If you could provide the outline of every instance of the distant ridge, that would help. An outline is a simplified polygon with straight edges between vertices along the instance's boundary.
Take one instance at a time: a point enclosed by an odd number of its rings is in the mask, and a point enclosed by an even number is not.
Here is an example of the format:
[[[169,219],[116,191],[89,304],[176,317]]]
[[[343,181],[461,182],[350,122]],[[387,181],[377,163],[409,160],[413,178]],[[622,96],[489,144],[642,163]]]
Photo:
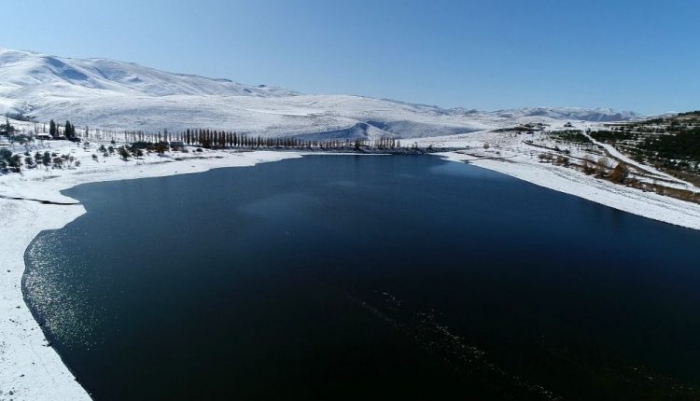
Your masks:
[[[591,109],[570,107],[568,108],[564,107],[560,108],[554,107],[549,108],[545,107],[537,107],[533,108],[527,108],[507,110],[500,110],[493,113],[506,118],[539,117],[546,117],[561,120],[578,120],[596,122],[626,121],[643,119],[646,116],[630,111],[618,111],[608,108],[599,108]]]
[[[74,59],[33,52],[0,49],[0,113],[18,115],[44,122],[53,119],[60,121],[70,120],[76,125],[118,130],[139,130],[152,131],[203,128],[229,130],[266,137],[292,136],[346,138],[372,138],[386,136],[409,138],[451,135],[500,128],[530,121],[551,122],[574,120],[597,122],[640,120],[643,116],[632,112],[607,109],[561,108],[528,108],[488,112],[462,108],[446,109],[435,106],[344,95],[305,95],[295,91],[274,86],[241,84],[225,78],[212,79],[195,75],[170,73],[132,63],[100,59]]]

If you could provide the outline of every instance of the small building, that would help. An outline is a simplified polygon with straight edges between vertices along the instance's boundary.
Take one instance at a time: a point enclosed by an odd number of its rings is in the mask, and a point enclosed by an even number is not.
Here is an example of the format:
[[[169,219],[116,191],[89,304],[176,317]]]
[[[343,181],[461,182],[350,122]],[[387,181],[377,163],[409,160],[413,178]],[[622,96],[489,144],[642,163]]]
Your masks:
[[[50,140],[54,138],[49,134],[45,133],[39,133],[41,134],[37,134],[35,138],[37,140]]]

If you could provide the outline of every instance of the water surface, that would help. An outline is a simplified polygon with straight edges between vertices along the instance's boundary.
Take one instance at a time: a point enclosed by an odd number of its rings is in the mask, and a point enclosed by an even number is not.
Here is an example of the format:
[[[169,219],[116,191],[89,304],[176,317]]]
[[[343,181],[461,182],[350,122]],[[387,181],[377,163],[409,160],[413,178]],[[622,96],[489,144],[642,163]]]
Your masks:
[[[700,233],[637,217],[472,166],[426,157],[314,156],[244,168],[222,169],[200,174],[83,185],[64,192],[83,203],[89,212],[62,230],[42,233],[28,249],[25,297],[62,358],[96,400],[211,399],[267,400],[336,399],[615,400],[700,399],[700,312]]]

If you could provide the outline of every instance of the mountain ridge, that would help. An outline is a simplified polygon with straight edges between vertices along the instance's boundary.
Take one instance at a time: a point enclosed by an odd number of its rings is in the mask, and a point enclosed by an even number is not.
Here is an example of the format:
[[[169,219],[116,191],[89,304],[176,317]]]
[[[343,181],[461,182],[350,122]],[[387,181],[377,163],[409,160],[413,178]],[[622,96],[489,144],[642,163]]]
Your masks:
[[[158,131],[164,129],[206,128],[233,130],[259,136],[328,136],[349,138],[387,136],[409,138],[458,134],[491,129],[532,121],[553,122],[565,120],[579,120],[596,122],[623,121],[642,118],[639,114],[602,108],[597,109],[540,107],[502,110],[491,112],[460,108],[447,109],[431,105],[414,104],[400,101],[347,95],[310,95],[275,86],[242,84],[225,78],[208,78],[192,74],[172,73],[132,63],[99,58],[79,59],[53,56],[37,52],[0,49],[0,112],[20,114],[41,121],[69,119],[80,126],[87,125],[109,129]]]
[[[111,91],[115,94],[153,96],[186,95],[245,95],[270,97],[275,96],[291,96],[298,93],[273,86],[261,85],[257,86],[245,85],[221,78],[214,79],[191,74],[171,73],[129,62],[115,61],[101,58],[81,59],[64,58],[35,52],[0,49],[0,93],[6,97],[13,97],[13,89],[1,84],[8,83],[24,88],[35,85],[42,85],[41,90],[52,94],[57,88],[63,89],[66,83],[79,88]]]

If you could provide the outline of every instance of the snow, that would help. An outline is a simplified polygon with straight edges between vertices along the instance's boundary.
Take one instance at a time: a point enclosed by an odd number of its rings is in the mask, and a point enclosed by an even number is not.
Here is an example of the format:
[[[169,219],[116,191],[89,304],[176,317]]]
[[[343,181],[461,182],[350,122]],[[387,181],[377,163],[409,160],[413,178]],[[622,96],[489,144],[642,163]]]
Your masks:
[[[565,108],[555,107],[538,107],[534,108],[527,108],[495,111],[495,114],[505,118],[517,119],[523,121],[529,117],[533,117],[535,122],[539,116],[557,120],[583,121],[598,122],[608,122],[638,120],[644,118],[642,115],[628,111],[623,111],[619,112],[609,108],[599,108],[591,109],[572,107]]]
[[[337,138],[376,138],[384,136],[411,138],[439,136],[506,127],[529,122],[555,123],[564,120],[615,121],[639,118],[638,114],[604,109],[556,108],[530,108],[489,112],[460,109],[451,109],[357,96],[333,95],[305,95],[278,87],[245,85],[225,80],[164,72],[135,64],[101,59],[78,60],[25,51],[0,50],[0,113],[23,113],[41,122],[70,120],[75,126],[115,130],[176,131],[192,128],[202,128],[233,131],[250,135],[267,137],[319,135],[330,132]]]
[[[33,239],[43,230],[61,228],[86,212],[80,204],[68,205],[53,205],[27,200],[15,200],[6,198],[23,198],[65,203],[77,203],[58,192],[81,183],[151,177],[200,172],[214,168],[250,166],[260,163],[300,157],[300,153],[288,152],[253,152],[237,153],[224,151],[196,152],[177,155],[185,160],[177,161],[170,157],[146,156],[141,162],[131,161],[125,163],[115,155],[98,162],[92,161],[92,153],[84,151],[82,147],[66,141],[54,142],[47,141],[44,145],[48,150],[61,154],[70,154],[81,161],[81,167],[70,170],[47,170],[40,168],[26,171],[22,174],[0,175],[0,279],[0,400],[64,400],[77,401],[91,398],[75,380],[52,347],[48,346],[43,333],[24,302],[21,287],[21,281],[24,270],[24,252]]]
[[[169,73],[131,63],[127,63],[102,59],[78,60],[25,51],[5,50],[0,49],[0,94],[12,98],[41,95],[72,98],[73,97],[89,96],[96,91],[100,96],[117,95],[144,96],[193,95],[203,96],[208,95],[238,95],[272,97],[277,96],[293,96],[296,92],[269,86],[253,86],[236,83],[228,80],[206,78],[193,75]]]
[[[58,355],[49,347],[43,333],[24,303],[21,290],[21,280],[24,269],[24,250],[39,232],[46,229],[55,229],[76,218],[84,211],[80,207],[53,207],[32,202],[19,202],[0,199],[0,267],[0,348],[0,399],[29,400],[79,400],[90,399],[63,364]]]

